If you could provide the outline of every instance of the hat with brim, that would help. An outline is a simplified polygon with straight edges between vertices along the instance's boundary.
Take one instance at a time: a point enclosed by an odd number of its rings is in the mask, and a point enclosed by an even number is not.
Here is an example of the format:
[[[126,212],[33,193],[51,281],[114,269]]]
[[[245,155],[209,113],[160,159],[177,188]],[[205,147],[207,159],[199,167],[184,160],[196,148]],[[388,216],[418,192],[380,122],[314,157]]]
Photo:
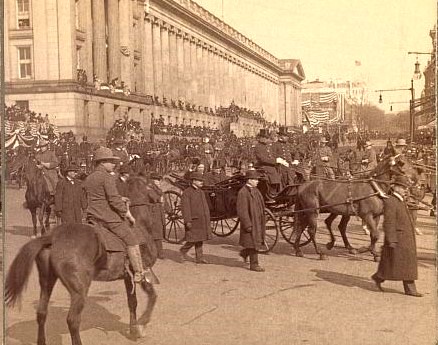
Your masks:
[[[405,187],[405,188],[409,188],[410,186],[410,182],[408,177],[404,176],[396,176],[392,182],[393,185],[397,185]]]
[[[195,171],[190,174],[190,178],[191,180],[204,181],[204,175],[202,173],[198,172]]]
[[[95,152],[94,156],[94,160],[95,162],[102,161],[119,161],[120,159],[120,157],[114,156],[114,155],[111,149],[106,147],[99,147]]]
[[[396,146],[407,146],[406,141],[405,139],[397,139],[395,145]]]
[[[245,179],[258,179],[256,180],[261,179],[261,175],[255,170],[248,170],[245,175]]]
[[[320,139],[320,143],[328,143],[328,141],[325,137]]]

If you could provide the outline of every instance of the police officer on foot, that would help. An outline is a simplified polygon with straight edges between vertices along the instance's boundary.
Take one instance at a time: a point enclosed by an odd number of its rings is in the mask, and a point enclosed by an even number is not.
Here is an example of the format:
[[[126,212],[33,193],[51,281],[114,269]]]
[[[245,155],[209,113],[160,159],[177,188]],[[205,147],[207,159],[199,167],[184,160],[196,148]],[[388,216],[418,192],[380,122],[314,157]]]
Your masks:
[[[237,212],[240,222],[240,239],[239,243],[244,249],[240,251],[240,255],[246,262],[249,255],[250,263],[250,271],[263,272],[263,268],[259,266],[258,257],[258,250],[264,247],[265,235],[265,218],[264,211],[265,207],[263,197],[257,187],[260,177],[256,170],[247,170],[245,177],[247,179],[245,186],[240,189],[237,200]]]
[[[181,204],[182,206],[182,211],[185,227],[185,238],[186,242],[180,249],[182,261],[189,260],[187,252],[195,245],[196,263],[203,264],[208,264],[208,262],[203,256],[203,241],[209,240],[211,238],[210,213],[206,198],[202,189],[204,178],[203,174],[197,171],[190,173],[191,185],[183,191]]]
[[[116,166],[119,162],[120,158],[114,155],[111,149],[105,147],[101,147],[95,151],[94,160],[96,164],[95,170],[89,175],[85,181],[84,186],[87,196],[88,205],[87,210],[87,219],[92,222],[97,223],[106,228],[122,240],[127,247],[127,251],[130,262],[134,271],[134,281],[138,283],[142,282],[150,271],[144,269],[139,245],[139,241],[130,227],[130,223],[135,225],[135,220],[129,211],[127,204],[122,198],[119,193],[116,186],[116,180],[112,174]]]
[[[417,297],[422,297],[423,295],[417,292],[415,282],[418,278],[415,230],[412,219],[409,211],[405,202],[405,196],[407,191],[410,186],[408,177],[404,176],[396,176],[393,186],[393,191],[391,196],[384,201],[384,214],[383,229],[385,234],[384,243],[382,248],[381,259],[379,263],[378,270],[372,277],[376,285],[380,291],[384,291],[381,285],[385,280],[403,281],[404,290],[406,295]]]

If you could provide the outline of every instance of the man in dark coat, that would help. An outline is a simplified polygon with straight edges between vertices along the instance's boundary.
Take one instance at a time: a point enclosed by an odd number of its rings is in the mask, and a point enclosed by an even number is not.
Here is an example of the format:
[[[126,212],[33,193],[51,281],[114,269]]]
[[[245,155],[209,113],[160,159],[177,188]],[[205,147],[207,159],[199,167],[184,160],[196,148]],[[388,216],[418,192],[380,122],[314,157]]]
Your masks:
[[[383,228],[385,235],[384,243],[382,250],[381,259],[379,263],[378,270],[372,277],[379,290],[383,291],[381,284],[386,280],[403,281],[404,290],[406,295],[417,297],[422,297],[422,294],[417,292],[415,282],[418,278],[417,265],[416,240],[414,227],[410,213],[404,200],[404,197],[410,185],[409,180],[406,176],[397,176],[394,182],[392,195],[389,198],[384,200],[384,215]]]
[[[130,169],[128,165],[122,165],[119,170],[119,174],[116,178],[116,182],[117,190],[124,200],[128,197],[127,182],[128,178],[129,180],[131,170]]]
[[[73,165],[69,165],[65,171],[65,178],[58,181],[55,194],[55,213],[58,218],[60,218],[62,224],[69,223],[82,223],[82,212],[85,211],[87,205],[86,196],[80,181],[76,179],[78,168]]]
[[[237,212],[240,222],[240,239],[239,243],[244,249],[239,253],[246,263],[248,255],[250,259],[250,270],[258,272],[264,272],[263,268],[259,266],[258,259],[258,250],[264,247],[265,235],[265,220],[264,209],[265,207],[263,197],[257,187],[260,177],[258,173],[254,170],[248,170],[246,174],[247,181],[244,187],[242,187],[238,194],[237,201]]]
[[[147,208],[150,218],[150,228],[148,229],[154,241],[159,259],[164,259],[162,242],[163,238],[163,232],[165,228],[165,215],[163,203],[163,193],[161,189],[161,184],[162,176],[156,173],[152,173],[150,176],[149,182],[146,187],[146,192],[144,193],[144,197],[146,202]]]
[[[190,176],[192,182],[190,187],[189,187],[183,191],[181,204],[182,206],[182,211],[185,227],[185,237],[186,243],[180,248],[181,256],[183,261],[188,260],[187,252],[195,245],[196,258],[196,262],[202,264],[206,264],[209,262],[203,258],[203,242],[211,238],[210,213],[206,198],[202,189],[204,177],[200,172],[193,172]]]
[[[48,189],[51,195],[55,194],[56,187],[58,180],[58,174],[57,170],[58,166],[58,161],[54,152],[49,150],[48,149],[49,142],[43,139],[40,142],[38,146],[40,151],[35,154],[35,158],[38,162],[37,167],[42,170],[43,175],[47,184]]]

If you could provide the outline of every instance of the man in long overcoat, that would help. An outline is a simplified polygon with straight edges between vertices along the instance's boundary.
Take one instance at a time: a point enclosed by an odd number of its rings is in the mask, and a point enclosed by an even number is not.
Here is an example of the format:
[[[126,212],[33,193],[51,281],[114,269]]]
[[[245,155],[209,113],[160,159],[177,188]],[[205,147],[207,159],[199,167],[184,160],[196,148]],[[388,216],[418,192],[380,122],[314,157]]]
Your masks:
[[[410,213],[404,200],[404,197],[410,185],[409,180],[406,176],[397,176],[394,182],[392,195],[384,201],[384,215],[383,228],[385,235],[384,243],[382,250],[381,259],[379,263],[378,270],[372,277],[378,288],[383,291],[381,284],[386,280],[403,281],[404,290],[406,295],[417,297],[422,297],[422,294],[417,292],[415,282],[418,278],[416,244],[415,232]]]
[[[62,224],[67,223],[82,223],[82,215],[87,206],[87,202],[85,192],[80,181],[76,177],[78,169],[75,165],[69,165],[65,171],[65,178],[59,180],[56,188],[55,199],[55,212],[57,217],[60,218]]]
[[[48,149],[49,141],[41,140],[38,146],[40,151],[35,154],[35,158],[38,162],[37,167],[42,170],[49,191],[51,195],[55,194],[56,187],[58,180],[58,174],[57,170],[58,166],[58,161],[56,156],[54,152],[49,150]]]
[[[161,184],[162,176],[156,173],[152,173],[148,182],[144,196],[146,202],[148,213],[150,217],[150,224],[148,229],[154,241],[155,245],[157,249],[158,258],[163,260],[163,248],[162,244],[163,236],[163,232],[165,228],[165,216],[163,202],[163,193],[161,189]]]
[[[240,256],[246,261],[249,255],[250,261],[250,270],[258,272],[264,272],[263,268],[259,266],[258,257],[258,250],[264,247],[265,233],[265,220],[264,209],[265,207],[263,197],[259,190],[257,189],[257,185],[260,178],[259,174],[254,170],[248,170],[245,177],[246,177],[247,181],[244,187],[242,187],[238,194],[237,201],[237,212],[240,222],[240,239],[239,243],[244,249],[240,252]]]
[[[187,252],[195,245],[196,259],[196,263],[206,264],[209,262],[203,258],[203,242],[211,238],[210,213],[206,198],[202,189],[204,177],[200,172],[193,172],[190,176],[192,181],[191,186],[184,190],[182,194],[182,199],[181,203],[182,207],[182,211],[185,227],[185,237],[186,243],[179,249],[183,260],[188,260]]]

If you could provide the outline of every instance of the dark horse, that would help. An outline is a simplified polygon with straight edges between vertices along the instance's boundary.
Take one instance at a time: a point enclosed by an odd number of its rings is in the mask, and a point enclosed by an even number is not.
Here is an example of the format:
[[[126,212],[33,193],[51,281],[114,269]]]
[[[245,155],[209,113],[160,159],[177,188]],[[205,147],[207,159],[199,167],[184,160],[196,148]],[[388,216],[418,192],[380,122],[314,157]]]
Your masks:
[[[371,242],[369,247],[361,248],[360,252],[370,251],[377,262],[378,254],[375,247],[379,237],[377,228],[380,217],[383,213],[383,200],[379,197],[370,183],[369,179],[338,180],[316,180],[304,183],[298,187],[295,209],[296,213],[294,247],[297,256],[303,256],[300,246],[300,236],[307,227],[309,236],[319,257],[324,260],[325,255],[321,252],[316,242],[317,220],[319,213],[331,213],[325,221],[330,233],[331,241],[327,245],[328,250],[334,247],[335,239],[331,227],[331,222],[340,214],[342,218],[339,228],[345,246],[352,253],[357,253],[349,242],[346,234],[347,224],[351,216],[357,216],[361,218],[370,230],[370,236]],[[394,173],[400,174],[401,170],[397,164],[393,165],[390,159],[386,159],[378,164],[371,174],[383,190],[388,190],[390,181]]]
[[[41,228],[41,234],[44,235],[50,226],[50,221],[51,207],[54,202],[53,198],[50,193],[45,179],[42,170],[37,167],[38,162],[32,153],[28,158],[24,166],[24,171],[27,188],[25,194],[26,206],[31,213],[33,226],[33,235],[38,237],[37,224],[37,217]],[[45,221],[44,219],[44,215],[46,215]]]
[[[55,228],[51,234],[32,240],[23,246],[9,268],[5,284],[5,300],[7,306],[12,307],[19,301],[27,283],[34,261],[37,265],[41,290],[39,304],[37,310],[38,336],[37,345],[46,345],[45,327],[49,300],[56,281],[59,279],[69,292],[71,300],[67,321],[73,345],[81,345],[80,330],[81,314],[85,304],[88,291],[92,281],[111,281],[123,279],[125,283],[130,313],[130,336],[137,338],[145,336],[145,326],[149,322],[157,296],[151,281],[143,281],[140,285],[149,297],[146,309],[138,319],[136,314],[137,300],[134,284],[126,267],[127,260],[125,252],[106,252],[101,240],[92,226],[83,224],[64,224]],[[140,246],[144,267],[152,267],[156,260],[157,255],[153,241],[146,231],[139,231],[143,236],[144,243]],[[147,220],[141,216],[142,212],[136,212],[136,229],[142,229]]]

